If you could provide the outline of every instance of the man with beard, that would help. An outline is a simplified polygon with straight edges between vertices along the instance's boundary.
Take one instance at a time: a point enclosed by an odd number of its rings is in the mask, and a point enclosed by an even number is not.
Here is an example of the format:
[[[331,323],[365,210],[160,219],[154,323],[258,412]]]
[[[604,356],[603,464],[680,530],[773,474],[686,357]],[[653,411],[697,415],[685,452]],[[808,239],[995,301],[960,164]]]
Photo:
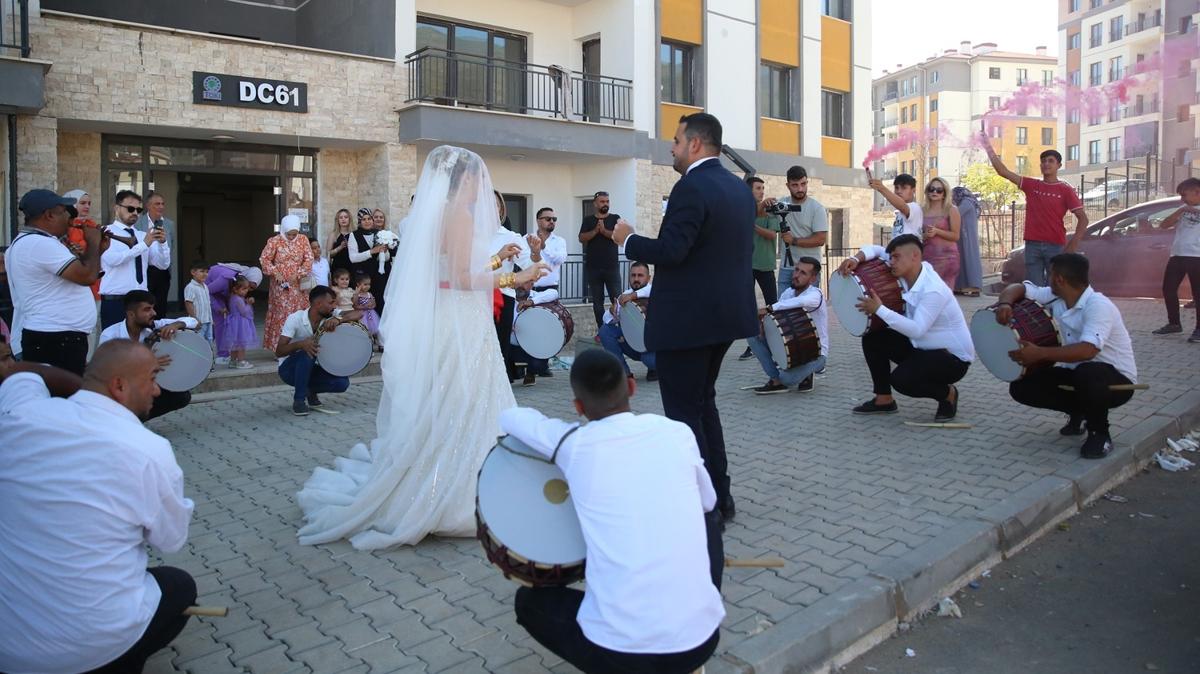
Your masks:
[[[526,237],[530,252],[530,257],[533,262],[544,262],[550,266],[550,272],[536,281],[531,290],[530,305],[556,300],[559,296],[560,268],[567,258],[567,248],[565,239],[555,233],[557,217],[553,209],[549,207],[541,207],[536,214],[537,232]],[[533,385],[535,376],[546,377],[552,376],[547,360],[530,358],[524,374],[524,385]],[[553,291],[553,300],[545,299],[550,297],[549,291]]]
[[[782,371],[774,361],[767,342],[762,335],[747,338],[752,353],[757,357],[764,372],[769,378],[767,383],[752,390],[761,395],[785,392],[794,386],[800,392],[812,392],[814,388],[814,374],[825,367],[829,346],[827,326],[827,310],[824,296],[814,281],[819,277],[821,265],[819,260],[808,256],[796,259],[790,288],[782,294],[778,301],[759,310],[760,320],[768,314],[802,308],[807,312],[815,327],[820,347],[819,356],[811,361]],[[763,330],[772,328],[769,321]]]
[[[610,197],[606,191],[599,191],[594,194],[593,203],[594,214],[584,217],[578,239],[584,246],[585,283],[590,289],[594,315],[597,326],[601,325],[605,304],[605,291],[607,290],[609,301],[616,301],[619,293],[620,277],[618,257],[618,245],[613,239],[614,229],[621,216],[610,212]]]
[[[126,316],[124,321],[111,325],[100,333],[98,345],[117,339],[127,339],[143,343],[156,332],[161,340],[171,340],[180,329],[196,330],[199,325],[196,319],[189,317],[158,319],[156,310],[157,296],[148,291],[135,290],[127,293],[124,301]],[[190,403],[191,395],[190,391],[170,391],[162,390],[156,398],[147,418],[151,419],[185,407]],[[165,368],[171,363],[171,357],[165,355],[158,357],[159,368]]]
[[[629,287],[619,297],[610,309],[606,310],[598,333],[604,349],[616,356],[623,366],[627,377],[634,378],[625,359],[626,356],[642,362],[647,368],[646,381],[657,381],[655,354],[649,351],[642,353],[633,349],[624,338],[624,333],[619,322],[620,308],[629,302],[650,297],[652,290],[651,277],[648,265],[642,262],[635,262],[630,265],[629,278]]]
[[[805,256],[823,260],[823,249],[827,242],[828,228],[828,216],[824,206],[808,195],[809,180],[806,168],[799,166],[791,166],[786,173],[788,195],[777,202],[802,207],[799,211],[790,211],[785,215],[782,236],[785,246],[778,277],[778,294],[782,295],[790,286],[795,261]],[[819,277],[812,282],[817,286],[821,286]]]
[[[324,411],[318,393],[347,391],[350,378],[328,374],[317,362],[319,348],[314,335],[321,326],[325,332],[332,332],[343,322],[359,320],[363,312],[358,310],[343,312],[335,308],[336,293],[328,286],[316,286],[309,293],[310,307],[293,312],[285,321],[275,351],[278,361],[278,374],[285,383],[294,387],[293,413],[297,416],[306,416],[311,410]]]

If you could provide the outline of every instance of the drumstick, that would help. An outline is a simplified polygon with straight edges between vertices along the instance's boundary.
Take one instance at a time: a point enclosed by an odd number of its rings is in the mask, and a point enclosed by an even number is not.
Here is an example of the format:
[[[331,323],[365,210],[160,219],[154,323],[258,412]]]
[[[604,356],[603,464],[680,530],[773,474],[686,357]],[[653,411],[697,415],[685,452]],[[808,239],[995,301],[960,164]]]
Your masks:
[[[725,566],[731,568],[781,568],[785,566],[785,562],[782,558],[773,557],[746,559],[742,559],[725,557]]]
[[[941,423],[943,422],[933,423],[928,423],[908,421],[903,421],[904,425],[916,427],[954,429],[969,429],[973,427],[970,423],[953,422]]]
[[[1149,384],[1115,384],[1107,386],[1110,391],[1129,391],[1146,390],[1150,388]],[[1071,385],[1067,385],[1059,385],[1057,388],[1068,391],[1075,391],[1075,387]]]
[[[189,606],[183,610],[183,615],[192,616],[217,617],[226,617],[228,614],[228,608],[215,606]]]

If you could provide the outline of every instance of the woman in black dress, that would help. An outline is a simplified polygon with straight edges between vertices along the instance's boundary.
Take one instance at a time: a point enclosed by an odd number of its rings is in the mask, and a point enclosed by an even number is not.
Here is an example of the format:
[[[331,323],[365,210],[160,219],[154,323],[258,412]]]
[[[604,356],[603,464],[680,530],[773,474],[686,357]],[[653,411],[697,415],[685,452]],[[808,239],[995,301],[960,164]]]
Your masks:
[[[344,208],[338,210],[335,217],[335,228],[330,234],[326,242],[325,248],[331,263],[331,271],[339,269],[351,270],[351,263],[349,253],[349,240],[353,234],[352,219],[349,210]]]

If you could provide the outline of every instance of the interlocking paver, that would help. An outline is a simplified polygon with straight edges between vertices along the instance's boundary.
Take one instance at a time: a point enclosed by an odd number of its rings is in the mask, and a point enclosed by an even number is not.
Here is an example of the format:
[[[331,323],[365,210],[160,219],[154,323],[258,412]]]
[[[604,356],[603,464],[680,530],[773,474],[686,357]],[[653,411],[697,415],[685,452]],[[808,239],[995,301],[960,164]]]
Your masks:
[[[475,540],[430,539],[417,546],[370,552],[354,550],[347,542],[301,547],[295,537],[301,514],[293,497],[315,466],[324,466],[372,433],[380,383],[354,384],[350,394],[325,399],[340,416],[291,417],[284,389],[196,405],[151,422],[149,427],[171,440],[185,476],[185,490],[198,504],[185,550],[160,558],[197,576],[201,603],[231,606],[230,617],[191,621],[174,646],[149,661],[146,672],[268,673],[359,671],[489,671],[536,674],[573,670],[531,640],[511,615],[515,587],[486,562]],[[830,320],[832,347],[828,372],[811,395],[754,396],[737,388],[765,380],[755,361],[736,362],[740,344],[731,349],[717,386],[739,515],[726,529],[726,554],[739,557],[780,556],[788,563],[778,570],[729,569],[722,584],[727,611],[719,652],[870,573],[875,566],[912,550],[1053,471],[1077,461],[1078,438],[1060,438],[1061,415],[1024,408],[1008,399],[1005,387],[976,362],[961,385],[960,420],[973,424],[973,429],[950,431],[902,426],[901,420],[930,421],[933,403],[900,398],[901,413],[890,417],[854,417],[848,409],[870,395],[870,383],[857,341]],[[1115,435],[1194,389],[1194,373],[1200,369],[1200,347],[1148,334],[1162,322],[1161,302],[1117,300],[1132,334],[1142,380],[1153,386],[1111,414]],[[567,378],[562,371],[530,388],[515,388],[517,401],[563,418],[574,418]],[[656,384],[644,384],[632,403],[636,411],[662,413]],[[962,300],[967,316],[990,300]]]

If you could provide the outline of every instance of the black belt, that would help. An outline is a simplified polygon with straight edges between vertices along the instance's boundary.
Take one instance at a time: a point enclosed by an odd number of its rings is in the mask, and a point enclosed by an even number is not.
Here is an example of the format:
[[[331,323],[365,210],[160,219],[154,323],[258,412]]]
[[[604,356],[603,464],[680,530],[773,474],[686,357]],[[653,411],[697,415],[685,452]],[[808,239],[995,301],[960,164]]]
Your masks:
[[[536,286],[532,289],[536,291],[542,290],[540,291],[549,290],[558,290],[559,287],[556,283],[555,285]]]

